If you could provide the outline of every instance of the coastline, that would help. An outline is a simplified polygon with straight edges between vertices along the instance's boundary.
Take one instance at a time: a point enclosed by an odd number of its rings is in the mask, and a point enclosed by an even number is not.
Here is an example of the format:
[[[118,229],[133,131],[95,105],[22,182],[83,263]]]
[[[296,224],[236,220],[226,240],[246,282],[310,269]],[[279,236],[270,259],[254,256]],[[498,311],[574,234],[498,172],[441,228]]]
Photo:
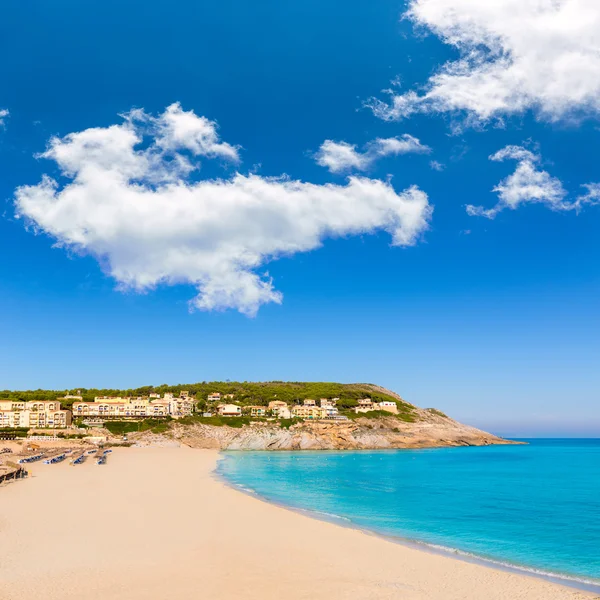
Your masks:
[[[291,600],[345,598],[428,600],[477,599],[578,600],[597,596],[536,577],[479,564],[400,543],[350,526],[345,527],[267,502],[254,494],[244,494],[221,480],[215,468],[220,456],[217,451],[153,446],[115,450],[105,466],[34,465],[30,479],[0,487],[0,585],[1,600],[71,600],[189,598],[202,591],[202,597],[255,599],[285,597]]]
[[[269,498],[253,489],[231,481],[224,475],[218,471],[219,464],[225,457],[219,459],[215,467],[214,474],[215,479],[234,490],[250,497],[291,512],[327,523],[346,528],[393,543],[414,550],[465,562],[514,574],[537,578],[560,586],[564,586],[596,595],[600,599],[600,583],[573,576],[545,571],[481,556],[455,548],[432,544],[424,541],[376,531],[356,524],[348,517],[293,506]],[[370,451],[386,451],[384,448]],[[525,444],[528,442],[519,442]]]

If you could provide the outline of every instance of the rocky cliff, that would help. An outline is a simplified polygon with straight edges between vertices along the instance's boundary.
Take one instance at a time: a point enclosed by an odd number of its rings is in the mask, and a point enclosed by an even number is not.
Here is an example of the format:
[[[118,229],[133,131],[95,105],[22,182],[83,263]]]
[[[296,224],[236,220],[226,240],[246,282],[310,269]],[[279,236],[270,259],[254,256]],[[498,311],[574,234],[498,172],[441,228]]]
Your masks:
[[[333,422],[317,421],[306,421],[286,428],[275,422],[257,422],[241,427],[215,426],[198,423],[183,425],[175,424],[167,435],[191,447],[236,450],[307,450],[421,448],[432,447],[475,446],[513,443],[472,427],[460,423],[433,409],[422,409],[408,404],[392,392],[378,388],[382,392],[395,397],[409,407],[409,413],[371,418],[363,417],[353,420]]]

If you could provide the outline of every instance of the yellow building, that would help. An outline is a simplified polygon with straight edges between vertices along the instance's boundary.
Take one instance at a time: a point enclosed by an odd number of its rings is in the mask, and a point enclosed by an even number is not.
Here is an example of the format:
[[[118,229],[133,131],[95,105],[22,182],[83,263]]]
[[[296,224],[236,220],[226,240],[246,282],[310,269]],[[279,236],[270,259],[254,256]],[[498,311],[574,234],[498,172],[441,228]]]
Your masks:
[[[74,402],[73,407],[73,415],[78,418],[113,419],[163,418],[170,415],[176,418],[191,415],[194,407],[194,399],[182,391],[183,396],[176,399],[172,393],[166,393],[163,399],[152,397],[96,397],[94,402]]]
[[[305,419],[320,419],[322,416],[322,409],[316,406],[304,405],[297,405],[292,408],[292,415],[295,417]]]
[[[44,401],[18,402],[4,401],[0,402],[0,427],[17,428],[17,427],[28,428],[50,428],[59,429],[71,426],[71,411],[61,409],[61,403],[57,400],[51,401]]]
[[[14,428],[29,427],[28,414],[24,411],[0,410],[0,428]]]
[[[245,411],[250,412],[251,417],[265,417],[267,411],[266,407],[262,406],[247,406],[249,407],[245,407]]]

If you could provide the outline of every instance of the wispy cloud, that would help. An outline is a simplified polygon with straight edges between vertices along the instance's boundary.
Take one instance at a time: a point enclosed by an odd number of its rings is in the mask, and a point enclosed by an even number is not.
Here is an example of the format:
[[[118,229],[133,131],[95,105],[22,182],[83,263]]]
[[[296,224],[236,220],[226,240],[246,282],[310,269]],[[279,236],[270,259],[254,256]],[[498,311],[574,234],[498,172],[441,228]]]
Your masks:
[[[159,284],[192,283],[199,293],[190,303],[190,307],[205,310],[232,308],[253,316],[264,302],[282,302],[282,294],[274,288],[272,280],[258,269],[278,257],[317,249],[325,238],[371,233],[382,229],[391,235],[393,245],[408,246],[416,243],[428,226],[432,211],[427,195],[415,186],[397,193],[390,183],[363,177],[351,177],[345,185],[317,185],[282,177],[275,178],[238,174],[212,180],[192,180],[189,175],[199,167],[198,159],[221,159],[233,164],[239,162],[239,148],[221,140],[214,122],[174,105],[156,117],[137,109],[125,115],[122,123],[103,128],[94,128],[51,139],[42,157],[54,161],[67,181],[62,184],[46,175],[38,185],[19,187],[15,200],[17,215],[26,219],[37,230],[52,236],[59,245],[95,256],[120,286],[143,292]]]
[[[330,172],[335,173],[347,172],[353,170],[365,171],[373,165],[378,159],[386,156],[399,155],[411,153],[428,153],[432,150],[427,146],[422,144],[418,139],[408,134],[397,137],[387,138],[378,138],[366,144],[361,152],[357,150],[357,146],[346,142],[336,142],[328,139],[322,144],[315,156],[316,162],[321,166],[328,168]]]
[[[491,161],[517,160],[517,166],[514,172],[499,183],[493,190],[499,196],[499,201],[494,207],[487,209],[481,206],[467,205],[466,210],[469,215],[486,217],[492,219],[501,211],[507,209],[518,209],[522,204],[533,203],[543,204],[554,211],[578,211],[586,204],[600,204],[600,184],[586,184],[587,193],[570,202],[565,200],[567,193],[559,179],[552,176],[540,167],[541,156],[522,146],[508,146],[489,157]]]
[[[7,109],[0,109],[0,127],[2,127],[5,125],[5,121],[6,117],[8,117],[10,113],[9,112]]]

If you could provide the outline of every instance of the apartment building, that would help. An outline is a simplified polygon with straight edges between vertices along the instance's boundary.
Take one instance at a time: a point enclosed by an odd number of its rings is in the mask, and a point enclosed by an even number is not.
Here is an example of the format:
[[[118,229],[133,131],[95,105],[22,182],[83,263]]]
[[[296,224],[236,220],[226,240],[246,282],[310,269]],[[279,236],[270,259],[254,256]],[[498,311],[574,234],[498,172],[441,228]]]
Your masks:
[[[286,402],[282,401],[270,401],[268,407],[271,412],[271,414],[277,418],[283,419],[287,419],[291,418],[292,414]]]
[[[232,404],[222,404],[217,407],[217,413],[221,416],[231,417],[236,416],[241,416],[242,412],[242,408],[240,406]]]
[[[295,417],[305,419],[320,419],[322,415],[322,410],[320,407],[308,405],[297,405],[292,408],[292,415]]]
[[[322,398],[320,400],[320,404],[321,408],[331,407],[335,407],[338,399],[334,399]]]
[[[175,418],[190,416],[193,412],[194,408],[194,400],[187,395],[187,392],[185,396],[182,395],[178,398],[171,398],[168,402],[168,410],[169,414]]]
[[[250,415],[252,417],[266,417],[267,412],[267,408],[264,406],[250,406],[246,407],[246,409],[247,413],[248,411]]]
[[[71,425],[71,411],[61,409],[61,403],[57,400],[50,401],[34,401],[28,402],[14,401],[0,401],[0,427],[15,428],[52,428],[56,429],[65,428]]]

